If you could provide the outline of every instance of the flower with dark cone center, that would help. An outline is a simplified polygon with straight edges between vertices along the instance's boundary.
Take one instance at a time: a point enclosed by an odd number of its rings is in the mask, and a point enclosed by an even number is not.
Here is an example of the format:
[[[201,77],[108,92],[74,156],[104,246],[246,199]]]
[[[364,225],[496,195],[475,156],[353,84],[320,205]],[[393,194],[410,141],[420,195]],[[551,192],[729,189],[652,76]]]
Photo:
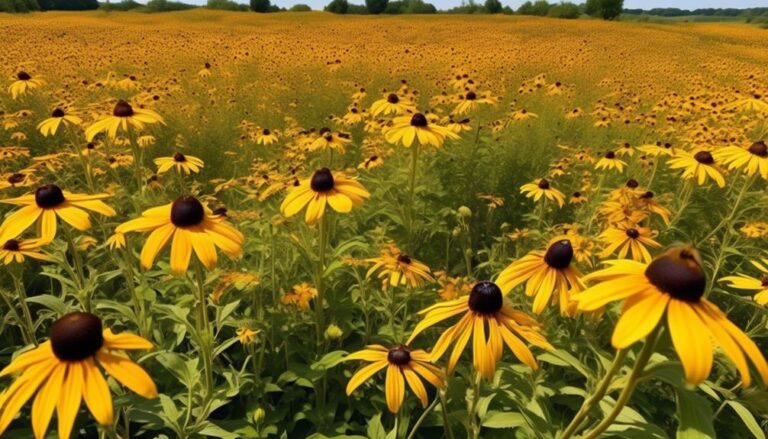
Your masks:
[[[581,192],[575,191],[577,192],[574,192],[572,196],[575,198],[581,198],[582,195]]]
[[[17,79],[23,81],[27,81],[31,79],[32,79],[30,75],[27,72],[21,71],[17,73]]]
[[[20,249],[20,245],[19,241],[12,239],[10,239],[5,242],[3,246],[3,250],[12,251],[19,251]]]
[[[471,91],[467,93],[466,94],[465,99],[468,100],[473,100],[477,99],[477,96],[475,92]]]
[[[698,302],[704,294],[706,286],[706,278],[697,257],[691,251],[684,249],[673,249],[654,259],[645,270],[645,275],[649,282],[660,290],[676,299],[694,303]]]
[[[329,133],[332,131],[328,128],[326,127],[324,127],[319,130],[319,134],[322,135],[327,134],[325,133]]]
[[[265,129],[262,130],[262,134],[265,136],[270,135],[270,130],[265,128]]]
[[[699,151],[694,155],[694,159],[699,163],[703,164],[710,165],[714,164],[714,159],[711,153],[707,151]]]
[[[102,322],[98,317],[92,314],[83,312],[73,312],[58,319],[51,327],[50,339],[53,352],[59,360],[72,362],[81,361],[95,355],[103,345],[104,341],[103,336]]]
[[[195,226],[201,223],[205,216],[205,211],[203,206],[194,196],[181,196],[173,202],[171,209],[171,222],[178,227],[186,227]]]
[[[92,142],[89,142],[86,146],[87,149],[91,150],[95,149],[96,145]]]
[[[488,281],[480,281],[474,285],[470,293],[468,301],[469,309],[477,313],[487,315],[498,312],[502,308],[503,302],[503,296],[501,290],[495,283]]]
[[[51,115],[51,117],[56,118],[61,118],[65,116],[65,112],[60,108],[56,107],[58,108],[55,108]]]
[[[761,281],[761,286],[764,287],[768,287],[768,274],[766,274],[762,276]]]
[[[398,96],[394,93],[390,93],[387,97],[387,102],[389,102],[391,104],[395,104],[399,103],[400,100]]]
[[[629,179],[626,184],[626,187],[633,189],[639,187],[639,183],[637,180],[633,179]]]
[[[397,256],[397,260],[400,264],[401,263],[408,265],[412,263],[412,260],[409,255],[405,254],[406,253],[402,253]]]
[[[616,157],[615,152],[611,151],[607,152],[606,152],[604,156],[607,159],[613,159]]]
[[[130,117],[134,115],[134,112],[132,106],[124,100],[119,100],[115,106],[112,114],[116,117]]]
[[[178,152],[174,154],[173,158],[175,162],[177,162],[182,163],[187,161],[185,155],[179,152]]]
[[[212,211],[213,215],[224,217],[227,217],[228,210],[227,208],[222,206],[223,207],[219,207]]]
[[[629,228],[626,230],[626,234],[629,238],[633,239],[637,239],[640,235],[639,231],[637,229],[633,228]]]
[[[748,149],[751,154],[756,155],[760,157],[768,157],[768,146],[762,139],[752,144]]]
[[[332,174],[329,168],[321,168],[314,173],[311,179],[310,185],[312,190],[316,192],[326,192],[331,190],[334,188],[335,182]]]
[[[540,189],[545,190],[549,189],[550,187],[548,180],[544,179],[540,179],[537,185]]]
[[[38,188],[35,193],[35,200],[38,207],[45,208],[53,208],[65,202],[65,199],[62,191],[57,185],[49,184]]]
[[[204,65],[206,69],[210,69],[211,68],[211,64],[208,62],[207,61]]]
[[[411,126],[418,127],[427,127],[428,123],[427,119],[425,115],[421,113],[415,113],[412,117],[410,123]]]
[[[23,182],[25,178],[25,174],[21,173],[15,173],[13,174],[7,178],[7,182],[13,185],[13,184],[17,184]]]
[[[564,269],[568,267],[573,259],[574,253],[571,241],[567,239],[564,239],[552,244],[547,250],[544,256],[544,261],[551,267],[557,269]]]
[[[641,195],[641,198],[648,200],[649,200],[653,199],[655,195],[653,191],[646,191],[645,193]]]
[[[400,366],[404,366],[410,363],[411,359],[410,350],[404,346],[398,346],[400,347],[390,349],[387,355],[387,359],[389,363],[395,365]]]

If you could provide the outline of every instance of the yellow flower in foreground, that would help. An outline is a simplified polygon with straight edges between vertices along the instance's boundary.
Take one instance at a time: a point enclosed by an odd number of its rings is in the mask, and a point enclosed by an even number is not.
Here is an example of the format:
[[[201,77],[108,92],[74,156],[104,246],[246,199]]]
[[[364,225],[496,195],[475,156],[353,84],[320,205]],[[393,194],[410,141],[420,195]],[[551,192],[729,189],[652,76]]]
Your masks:
[[[729,282],[729,286],[732,288],[751,291],[756,291],[754,299],[758,304],[763,305],[768,304],[768,259],[762,259],[762,263],[755,261],[750,261],[755,267],[763,273],[762,277],[758,279],[746,275],[728,276],[719,280],[723,282]]]
[[[768,145],[762,140],[754,143],[747,148],[743,148],[736,146],[732,146],[721,148],[715,151],[714,158],[728,166],[729,169],[742,169],[748,176],[752,176],[758,173],[764,179],[768,180]]]
[[[23,71],[21,71],[16,74],[16,79],[9,87],[9,91],[14,100],[21,95],[25,95],[28,91],[42,86],[45,82],[38,78],[32,78],[30,74]]]
[[[40,232],[40,241],[45,244],[54,240],[57,230],[57,216],[77,230],[84,231],[91,227],[91,222],[87,212],[83,209],[94,211],[106,216],[114,216],[117,212],[100,200],[111,197],[107,194],[88,195],[84,194],[75,194],[62,190],[56,185],[48,184],[38,188],[34,194],[28,194],[20,197],[2,200],[0,202],[15,205],[24,206],[6,218],[0,228],[0,243],[17,237],[37,221]]]
[[[57,413],[59,438],[69,439],[82,399],[98,423],[110,427],[114,421],[112,399],[109,387],[98,366],[102,367],[109,375],[126,387],[145,398],[157,398],[157,389],[149,375],[128,357],[115,351],[153,349],[152,344],[143,338],[126,333],[114,334],[108,329],[103,329],[101,320],[96,315],[80,312],[74,312],[61,317],[51,327],[50,339],[36,348],[20,355],[0,372],[0,377],[16,373],[21,374],[0,396],[0,435],[5,430],[26,402],[37,392],[32,408],[32,426],[35,438],[43,439],[55,409]]]
[[[430,363],[430,355],[422,350],[412,350],[405,346],[401,346],[390,349],[380,345],[370,345],[364,349],[346,356],[346,360],[364,360],[372,363],[360,369],[352,376],[346,388],[347,395],[351,395],[358,387],[382,369],[386,368],[385,391],[388,410],[393,413],[398,413],[404,399],[406,381],[410,388],[419,399],[423,407],[427,407],[428,399],[427,392],[421,380],[420,376],[436,387],[440,388],[444,387],[444,378],[441,371]]]
[[[594,311],[613,301],[624,300],[621,315],[613,332],[612,343],[616,349],[624,349],[648,335],[660,323],[662,316],[666,314],[668,327],[674,347],[682,363],[687,381],[694,385],[702,382],[709,376],[713,362],[713,345],[717,344],[741,374],[743,387],[750,386],[751,379],[746,357],[751,360],[764,382],[768,382],[768,365],[758,346],[742,331],[727,319],[726,315],[714,304],[703,297],[707,283],[698,252],[690,246],[672,247],[649,264],[628,260],[607,261],[609,267],[585,276],[584,281],[601,281],[575,297],[580,311]]]
[[[686,180],[695,179],[698,185],[703,185],[706,181],[708,176],[721,188],[725,187],[726,183],[721,171],[716,165],[713,155],[708,151],[702,151],[692,154],[682,151],[678,152],[674,157],[668,160],[667,164],[672,169],[685,169],[681,177]]]
[[[104,117],[87,128],[85,132],[87,141],[92,141],[95,136],[102,132],[106,132],[109,138],[114,140],[117,136],[118,129],[127,132],[130,126],[136,130],[141,130],[148,124],[165,123],[163,118],[154,111],[146,109],[135,109],[127,102],[123,100],[119,100],[114,107],[112,115]]]
[[[126,222],[118,226],[115,231],[119,234],[131,232],[151,232],[140,254],[141,265],[147,269],[151,267],[156,257],[171,240],[171,269],[174,274],[182,274],[187,271],[193,251],[206,268],[210,270],[216,267],[218,259],[216,249],[217,247],[229,256],[235,258],[241,256],[244,239],[243,234],[206,208],[193,196],[182,196],[171,203],[146,210],[141,217]]]
[[[431,145],[437,148],[441,147],[446,139],[459,139],[459,135],[445,127],[429,123],[427,117],[421,113],[416,113],[411,116],[407,115],[394,118],[392,126],[388,128],[384,134],[387,141],[393,144],[402,143],[403,146],[410,147],[413,143],[417,139],[420,145]]]
[[[21,240],[9,239],[0,246],[0,260],[3,264],[8,265],[15,261],[17,263],[23,263],[25,258],[28,257],[39,260],[47,261],[51,258],[39,251],[43,245],[39,240]]]
[[[537,314],[541,313],[549,303],[555,292],[554,302],[560,304],[560,311],[562,315],[573,315],[575,310],[571,298],[571,294],[580,292],[584,287],[580,280],[581,274],[571,265],[574,257],[574,249],[570,239],[561,237],[552,241],[545,251],[533,251],[514,262],[501,272],[496,282],[505,295],[517,286],[525,282],[525,295],[534,297],[533,312]]]
[[[358,206],[371,195],[358,181],[346,177],[340,173],[333,174],[328,168],[321,168],[315,172],[311,178],[301,181],[299,185],[292,188],[279,208],[284,216],[290,217],[295,215],[306,206],[305,220],[309,224],[314,224],[323,216],[327,203],[336,211],[342,213],[347,213],[351,211],[353,206]]]
[[[523,194],[528,198],[532,198],[537,202],[543,197],[549,200],[557,202],[561,208],[565,202],[565,195],[561,192],[551,186],[549,181],[542,178],[532,183],[528,183],[521,186],[520,191]]]
[[[505,304],[501,289],[491,281],[482,281],[475,284],[469,295],[452,301],[438,303],[419,312],[425,317],[416,327],[408,341],[408,345],[424,330],[446,319],[463,314],[459,322],[445,331],[437,341],[431,354],[432,361],[436,361],[453,345],[453,349],[447,364],[447,372],[451,374],[468,341],[472,337],[473,361],[475,369],[485,378],[490,378],[494,375],[497,363],[501,358],[505,343],[518,359],[533,369],[537,369],[537,363],[533,355],[521,338],[536,346],[550,350],[555,349],[541,333],[539,324],[526,314],[516,310]]]
[[[44,137],[55,135],[58,129],[61,124],[67,125],[71,124],[75,125],[79,125],[82,123],[82,119],[75,115],[71,114],[66,114],[64,110],[60,108],[56,108],[52,113],[50,118],[47,119],[38,124],[37,128]]]
[[[428,266],[404,253],[396,246],[390,243],[381,251],[380,257],[368,259],[365,261],[375,264],[367,271],[367,278],[377,271],[379,271],[378,277],[382,280],[385,288],[389,286],[407,285],[414,288],[420,286],[426,281],[432,281],[433,279]]]
[[[174,168],[179,172],[188,175],[191,173],[199,173],[204,166],[204,162],[200,158],[176,152],[173,156],[156,158],[154,162],[158,167],[157,174],[162,174],[168,171],[172,168]]]

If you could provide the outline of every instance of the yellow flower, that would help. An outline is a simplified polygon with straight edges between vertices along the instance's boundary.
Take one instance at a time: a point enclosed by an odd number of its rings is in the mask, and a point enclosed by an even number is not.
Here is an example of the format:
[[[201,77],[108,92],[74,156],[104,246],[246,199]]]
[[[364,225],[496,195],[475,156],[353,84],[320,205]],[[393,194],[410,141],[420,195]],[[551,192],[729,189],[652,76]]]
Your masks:
[[[729,286],[732,288],[751,291],[756,291],[754,299],[759,305],[764,305],[768,304],[768,259],[762,259],[762,263],[757,261],[750,261],[753,266],[754,266],[763,273],[762,277],[758,279],[745,275],[727,276],[719,280],[722,282],[729,282]]]
[[[82,400],[98,423],[104,426],[112,426],[114,419],[112,399],[109,387],[98,366],[102,367],[112,378],[136,393],[146,398],[157,398],[157,389],[150,376],[129,358],[116,351],[131,350],[146,350],[154,348],[150,342],[140,337],[125,333],[113,334],[110,329],[103,329],[101,320],[91,313],[74,312],[59,318],[51,327],[50,339],[36,348],[20,355],[0,372],[0,377],[22,373],[0,396],[0,435],[5,430],[25,403],[37,392],[32,408],[32,428],[36,439],[43,439],[55,409],[57,413],[59,438],[69,438]]]
[[[62,109],[57,107],[52,113],[50,118],[47,119],[38,124],[37,128],[44,137],[55,135],[59,127],[62,123],[66,125],[70,124],[79,125],[82,123],[82,119],[73,114],[68,114]]]
[[[277,142],[278,138],[278,133],[265,128],[258,131],[255,139],[257,144],[268,145]]]
[[[748,176],[752,176],[758,173],[764,179],[768,180],[768,145],[762,140],[754,143],[746,149],[736,146],[731,146],[718,149],[714,153],[714,158],[719,161],[728,166],[729,169],[743,169]]]
[[[431,145],[437,148],[441,147],[446,139],[459,139],[459,135],[445,127],[429,123],[427,117],[421,113],[415,113],[411,116],[407,115],[394,118],[392,126],[388,128],[384,134],[386,139],[389,143],[396,144],[400,143],[406,147],[410,147],[416,139],[420,145]]]
[[[162,174],[168,171],[172,168],[175,168],[179,173],[183,173],[187,175],[191,173],[199,173],[204,166],[204,162],[200,159],[191,155],[187,155],[177,152],[171,157],[160,157],[155,159],[154,162],[158,167],[157,174]]]
[[[57,230],[57,216],[76,230],[85,231],[91,227],[91,222],[87,212],[83,209],[94,211],[106,216],[114,216],[117,212],[100,200],[111,197],[107,194],[88,195],[84,194],[75,194],[61,190],[58,186],[50,184],[39,187],[34,194],[28,194],[20,197],[2,200],[0,202],[14,205],[25,206],[6,218],[0,228],[0,242],[20,236],[29,227],[37,221],[39,227],[41,243],[47,243],[54,240]]]
[[[714,304],[703,297],[707,283],[698,252],[689,245],[672,248],[656,258],[649,264],[628,260],[607,261],[609,267],[586,276],[583,281],[601,281],[575,297],[580,311],[591,311],[599,309],[611,302],[623,300],[622,312],[613,333],[612,344],[616,349],[625,349],[646,336],[654,330],[665,313],[673,345],[682,363],[687,381],[692,385],[699,384],[709,376],[713,362],[713,344],[718,345],[725,356],[731,360],[741,375],[743,387],[750,386],[751,378],[746,358],[751,360],[764,382],[768,382],[768,365],[758,346],[743,332],[727,319],[726,315]]]
[[[25,94],[29,91],[41,86],[46,83],[41,78],[32,78],[30,74],[24,71],[21,71],[16,74],[16,80],[12,82],[8,89],[14,101],[18,97]]]
[[[256,338],[260,331],[255,331],[247,326],[243,326],[236,330],[236,334],[241,344],[249,344],[254,342]]]
[[[25,257],[30,257],[34,259],[47,261],[52,259],[39,251],[43,245],[39,240],[21,240],[10,239],[5,241],[0,249],[0,261],[6,265],[8,265],[15,261],[17,263],[23,263]]]
[[[165,123],[162,117],[154,111],[146,109],[135,109],[127,102],[123,100],[119,100],[114,107],[112,115],[103,118],[88,127],[85,132],[87,141],[92,141],[95,136],[102,132],[106,132],[109,138],[114,140],[117,136],[118,129],[127,132],[131,127],[135,130],[141,130],[148,124]]]
[[[301,181],[298,186],[292,188],[281,205],[280,210],[285,217],[290,217],[295,215],[306,206],[305,221],[309,224],[314,224],[323,216],[327,203],[336,211],[342,213],[347,213],[351,211],[353,206],[358,206],[371,195],[360,183],[353,179],[348,178],[341,173],[334,174],[327,168],[321,168],[315,172],[311,178]]]
[[[659,248],[662,246],[652,238],[656,236],[656,232],[647,227],[631,226],[624,226],[610,227],[601,233],[599,237],[606,245],[605,249],[598,255],[602,258],[609,256],[618,251],[618,257],[624,259],[631,250],[632,260],[639,261],[644,261],[648,263],[653,259],[646,247]]]
[[[204,266],[210,270],[216,267],[218,259],[216,247],[229,256],[235,258],[241,255],[244,236],[236,229],[215,215],[193,196],[182,196],[171,203],[146,210],[141,217],[126,222],[118,226],[114,232],[121,234],[132,232],[152,232],[147,239],[140,256],[141,265],[146,269],[150,268],[159,252],[171,241],[171,254],[170,259],[172,273],[179,275],[187,271],[193,251]]]
[[[403,99],[395,93],[389,93],[383,98],[374,102],[370,107],[370,111],[373,116],[386,115],[392,114],[397,115],[403,114],[409,112],[415,112],[416,110],[412,103]]]
[[[304,281],[302,284],[294,285],[292,291],[283,295],[281,299],[284,305],[294,305],[303,311],[308,311],[310,307],[310,301],[315,298],[317,294],[317,290]]]
[[[328,128],[323,128],[319,131],[319,135],[309,146],[310,151],[332,149],[342,153],[344,152],[344,146],[352,141],[347,133],[334,133]]]
[[[386,368],[385,387],[385,392],[388,409],[393,413],[397,413],[401,407],[405,394],[405,382],[420,400],[422,407],[427,408],[428,398],[427,392],[421,380],[423,378],[437,388],[444,388],[445,380],[443,374],[438,368],[431,364],[429,354],[422,350],[412,350],[404,345],[389,349],[379,345],[369,345],[364,349],[346,356],[346,360],[364,360],[372,363],[360,369],[352,376],[346,388],[346,395],[350,395],[362,384],[379,371]]]
[[[115,233],[107,239],[107,244],[110,249],[115,249],[124,248],[126,244],[125,235],[122,233]]]
[[[390,286],[407,285],[413,288],[420,286],[426,281],[433,281],[429,267],[423,263],[402,252],[398,247],[390,243],[381,252],[380,257],[368,259],[366,261],[374,264],[368,271],[366,276],[369,277],[374,273],[379,271],[378,277],[382,282],[385,288]]]
[[[713,155],[708,151],[703,150],[693,154],[683,151],[678,152],[674,157],[668,160],[667,164],[672,169],[685,169],[681,177],[686,180],[696,179],[698,185],[703,185],[708,177],[714,181],[721,188],[725,187],[726,183],[721,171],[717,168]]]
[[[596,169],[604,169],[608,170],[615,169],[620,172],[623,172],[626,163],[618,158],[615,152],[611,151],[607,151],[600,160],[599,159],[595,166]]]
[[[523,194],[528,198],[533,198],[535,202],[537,202],[544,197],[549,200],[557,202],[561,208],[565,202],[565,195],[561,192],[551,186],[549,181],[542,178],[532,183],[528,183],[521,186],[520,191]]]

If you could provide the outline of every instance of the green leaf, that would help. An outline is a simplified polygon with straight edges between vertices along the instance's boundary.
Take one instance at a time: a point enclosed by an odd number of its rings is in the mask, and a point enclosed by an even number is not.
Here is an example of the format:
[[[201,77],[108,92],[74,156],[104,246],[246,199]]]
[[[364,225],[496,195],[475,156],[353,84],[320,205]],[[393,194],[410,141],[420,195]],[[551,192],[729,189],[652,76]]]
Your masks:
[[[40,305],[52,311],[58,315],[62,315],[67,313],[70,309],[68,304],[58,297],[51,295],[44,294],[36,296],[28,297],[26,301],[32,303]]]
[[[526,418],[519,413],[509,412],[489,411],[483,419],[482,422],[482,426],[487,428],[496,429],[514,428],[526,425],[527,423]]]
[[[316,370],[326,370],[330,368],[334,367],[343,361],[347,354],[347,352],[342,350],[333,351],[326,354],[318,361],[311,365],[311,369]]]
[[[225,439],[236,439],[239,437],[238,435],[225,430],[209,421],[205,421],[204,426],[198,433],[205,436],[220,438]]]
[[[713,424],[713,415],[711,407],[708,401],[691,390],[677,389],[677,415],[679,424],[676,435],[676,439],[693,439],[716,438]]]
[[[737,414],[756,439],[765,439],[766,435],[753,415],[744,405],[736,401],[727,401],[727,403]]]
[[[370,419],[366,432],[369,439],[386,439],[386,431],[381,421],[381,415],[380,413]]]
[[[575,369],[584,376],[588,378],[592,378],[592,374],[588,368],[579,360],[569,353],[558,348],[557,350],[544,353],[537,357],[541,361],[563,367],[571,367]]]

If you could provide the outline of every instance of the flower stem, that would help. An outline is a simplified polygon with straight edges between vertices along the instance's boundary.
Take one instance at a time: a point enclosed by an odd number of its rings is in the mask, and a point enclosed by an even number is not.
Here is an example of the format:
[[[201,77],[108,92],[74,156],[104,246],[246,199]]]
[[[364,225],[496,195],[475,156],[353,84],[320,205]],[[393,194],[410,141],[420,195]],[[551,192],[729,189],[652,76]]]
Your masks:
[[[415,423],[412,428],[410,432],[405,439],[413,439],[421,425],[424,421],[429,413],[434,409],[440,400],[437,396],[428,407],[424,409],[422,414]]]
[[[592,430],[586,433],[583,437],[585,439],[595,439],[612,425],[612,424],[629,401],[648,362],[655,349],[656,342],[660,333],[661,325],[657,325],[655,329],[647,336],[645,344],[639,354],[625,387],[620,394],[612,411]]]
[[[36,347],[38,344],[35,335],[34,325],[30,310],[27,301],[26,292],[22,282],[21,273],[16,273],[15,270],[11,270],[11,274],[20,305],[22,310],[23,318],[23,324],[26,329],[25,330],[29,339],[28,342],[33,343]]]
[[[444,433],[448,439],[455,439],[452,429],[450,425],[450,419],[448,415],[447,400],[446,396],[447,388],[446,384],[446,388],[438,390],[440,400],[443,423]]]
[[[318,258],[317,262],[315,283],[317,292],[315,307],[317,346],[318,352],[321,352],[324,342],[323,338],[325,325],[324,306],[324,283],[323,279],[325,270],[325,262],[328,239],[327,220],[326,216],[321,216],[317,224],[319,236]]]
[[[411,147],[412,153],[412,157],[409,180],[409,194],[407,208],[408,232],[408,240],[410,245],[412,246],[414,223],[414,208],[417,172],[419,153],[419,143],[414,143]]]
[[[613,361],[595,390],[589,398],[585,399],[581,407],[560,437],[560,439],[568,439],[575,433],[587,416],[589,412],[605,395],[612,381],[613,376],[619,371],[628,352],[625,348],[616,351]]]
[[[86,312],[91,312],[90,294],[85,292],[85,278],[81,256],[77,250],[71,231],[66,227],[64,227],[64,234],[67,240],[68,247],[72,255],[76,277],[74,280],[79,290],[78,293],[83,295],[82,299],[84,308]]]
[[[11,299],[8,294],[8,291],[0,287],[0,296],[8,307],[15,320],[19,323],[21,332],[22,338],[27,345],[32,343],[27,327],[22,323],[23,321],[15,307]]]
[[[470,436],[473,439],[478,439],[480,436],[481,427],[480,422],[477,412],[480,392],[480,386],[482,378],[479,372],[476,371],[472,389],[472,395],[468,412],[469,416]]]
[[[205,376],[206,392],[206,399],[212,398],[214,385],[213,380],[213,367],[212,362],[213,336],[209,322],[207,308],[207,300],[204,287],[205,279],[201,262],[195,258],[195,269],[197,288],[199,311],[199,316],[197,323],[198,336],[200,340],[200,351],[203,362]]]

